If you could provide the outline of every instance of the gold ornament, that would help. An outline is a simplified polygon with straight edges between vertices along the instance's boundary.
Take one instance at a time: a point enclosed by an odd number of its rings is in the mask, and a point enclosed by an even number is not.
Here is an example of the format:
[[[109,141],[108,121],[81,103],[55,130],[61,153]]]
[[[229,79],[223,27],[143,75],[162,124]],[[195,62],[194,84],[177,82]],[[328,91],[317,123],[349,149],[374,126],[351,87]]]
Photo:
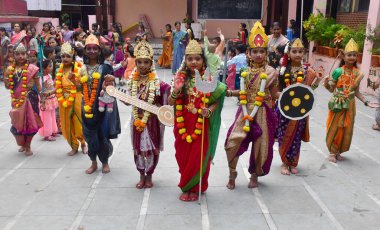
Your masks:
[[[146,59],[153,60],[153,49],[151,45],[147,42],[144,40],[142,40],[136,45],[134,49],[134,53],[135,59]]]
[[[190,41],[187,46],[185,52],[186,55],[191,54],[197,54],[201,55],[202,53],[202,49],[198,42],[195,40],[190,40]]]
[[[26,52],[27,50],[25,46],[24,47],[23,43],[19,43],[15,48],[15,52]]]
[[[304,48],[304,46],[302,42],[298,37],[297,39],[293,41],[291,48]]]
[[[344,52],[346,53],[353,52],[357,52],[359,51],[358,44],[351,38],[347,44],[346,44]]]
[[[259,21],[256,21],[256,22],[251,30],[251,33],[249,37],[249,46],[252,48],[265,48],[268,46],[268,42],[269,42],[268,38],[262,25]]]
[[[85,42],[85,46],[93,44],[99,46],[99,41],[95,35],[91,34],[86,38]]]
[[[71,56],[75,55],[74,54],[74,50],[69,42],[65,42],[61,47],[61,55],[63,54],[67,54]]]

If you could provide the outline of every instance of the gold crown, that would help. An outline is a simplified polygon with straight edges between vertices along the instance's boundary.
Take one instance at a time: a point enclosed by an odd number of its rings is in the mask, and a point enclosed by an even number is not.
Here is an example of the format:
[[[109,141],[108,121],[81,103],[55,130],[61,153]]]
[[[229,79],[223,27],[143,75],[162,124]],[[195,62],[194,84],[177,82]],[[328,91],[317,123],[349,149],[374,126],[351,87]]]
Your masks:
[[[291,46],[291,48],[304,48],[304,46],[302,42],[299,38],[298,38],[294,40]]]
[[[358,44],[351,38],[347,44],[346,44],[344,52],[346,53],[353,52],[357,52],[359,51]]]
[[[95,35],[91,34],[86,38],[85,42],[85,46],[92,44],[100,46],[99,45],[99,41],[97,37]]]
[[[197,54],[201,55],[202,53],[202,49],[201,47],[196,40],[190,40],[190,41],[187,46],[185,52],[186,55],[191,54]]]
[[[74,51],[70,43],[69,42],[65,42],[61,47],[61,55],[63,54],[67,54],[71,56],[73,56],[74,52]]]
[[[151,60],[153,60],[153,49],[151,45],[147,42],[144,40],[142,40],[135,46],[134,51],[134,55],[136,59],[141,59],[145,58]]]
[[[268,38],[262,25],[260,21],[256,21],[256,22],[251,30],[251,33],[249,37],[249,46],[252,48],[259,48],[257,47],[266,48],[268,45]]]
[[[19,43],[15,48],[15,52],[26,52],[27,50],[25,46],[24,47],[23,43]]]

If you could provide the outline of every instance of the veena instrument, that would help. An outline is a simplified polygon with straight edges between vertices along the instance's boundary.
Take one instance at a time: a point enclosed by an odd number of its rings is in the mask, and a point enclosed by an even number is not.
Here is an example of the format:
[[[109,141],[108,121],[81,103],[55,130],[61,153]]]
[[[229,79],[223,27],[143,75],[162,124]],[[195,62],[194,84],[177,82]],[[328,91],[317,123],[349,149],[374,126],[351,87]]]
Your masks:
[[[160,122],[166,126],[174,126],[174,110],[172,106],[166,105],[160,107],[150,104],[147,102],[131,96],[122,91],[124,90],[117,89],[113,86],[106,86],[106,91],[109,95],[114,97],[124,102],[132,105],[149,112],[155,114],[158,118]]]

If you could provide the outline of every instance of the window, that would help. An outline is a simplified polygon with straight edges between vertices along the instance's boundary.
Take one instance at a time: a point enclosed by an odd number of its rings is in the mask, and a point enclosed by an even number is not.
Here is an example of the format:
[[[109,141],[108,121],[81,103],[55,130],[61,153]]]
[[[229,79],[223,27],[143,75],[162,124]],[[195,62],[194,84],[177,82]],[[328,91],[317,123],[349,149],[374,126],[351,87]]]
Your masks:
[[[368,11],[369,9],[370,0],[359,0],[358,5],[358,11]]]
[[[338,12],[351,12],[351,8],[352,0],[340,0],[338,6]]]

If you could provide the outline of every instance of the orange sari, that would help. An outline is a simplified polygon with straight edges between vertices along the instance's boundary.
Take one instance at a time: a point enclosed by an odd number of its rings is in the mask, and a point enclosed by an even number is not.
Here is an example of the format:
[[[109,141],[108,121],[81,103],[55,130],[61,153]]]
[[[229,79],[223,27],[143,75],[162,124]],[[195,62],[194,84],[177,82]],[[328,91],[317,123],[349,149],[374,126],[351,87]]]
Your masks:
[[[171,67],[172,55],[173,46],[172,37],[172,32],[170,31],[166,33],[165,37],[163,37],[163,50],[162,54],[159,58],[158,60],[158,64],[160,67],[169,68]]]
[[[355,92],[361,81],[364,75],[356,68],[353,69],[352,75],[346,75],[343,67],[335,70],[332,77],[336,84],[336,88],[334,92],[334,96],[345,91],[347,98],[345,102],[339,102],[347,105],[337,106],[338,107],[342,107],[340,111],[333,111],[329,109],[328,114],[326,125],[327,129],[326,140],[327,147],[331,153],[340,154],[349,150],[351,144],[353,132],[355,117],[356,113]],[[349,90],[345,89],[345,86],[349,86]]]

